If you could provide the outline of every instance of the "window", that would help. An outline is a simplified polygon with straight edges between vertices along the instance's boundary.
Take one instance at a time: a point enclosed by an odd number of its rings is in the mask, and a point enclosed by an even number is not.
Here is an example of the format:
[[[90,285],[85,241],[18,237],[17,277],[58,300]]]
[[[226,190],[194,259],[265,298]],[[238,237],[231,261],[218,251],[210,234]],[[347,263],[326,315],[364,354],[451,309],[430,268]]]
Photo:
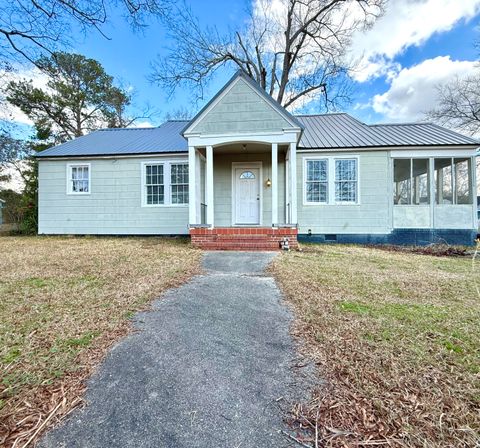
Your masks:
[[[164,160],[142,163],[142,170],[143,181],[142,206],[163,206],[184,205],[188,204],[189,198],[189,174],[188,163],[181,161],[174,161]]]
[[[164,174],[164,164],[150,164],[145,166],[146,174],[145,186],[146,190],[146,205],[157,205],[164,204],[165,195]]]
[[[335,202],[357,203],[357,159],[335,159]]]
[[[171,164],[171,204],[188,204],[188,164]]]
[[[455,203],[460,204],[472,204],[471,183],[472,162],[470,158],[455,158],[454,161],[455,185]]]
[[[307,160],[306,165],[306,202],[313,203],[326,203],[328,196],[328,176],[327,171],[328,165],[327,160]]]
[[[250,171],[245,171],[240,175],[240,179],[255,179],[255,174]]]
[[[429,159],[412,159],[412,190],[413,198],[412,200],[414,205],[429,204],[430,202],[430,198],[429,165]]]
[[[431,185],[430,172],[430,160],[433,165],[433,183],[435,187],[435,195],[434,199],[436,204],[472,204],[472,158],[450,158],[420,159],[394,159],[394,205],[426,205],[431,203],[430,192]]]
[[[429,159],[394,159],[393,166],[394,164],[394,205],[421,205],[430,203],[430,190],[429,167]]]
[[[434,162],[435,184],[435,199],[437,204],[472,204],[472,163],[470,158],[436,158]]]
[[[90,194],[90,164],[84,164],[82,165],[67,165],[68,181],[67,190],[68,194]]]
[[[453,204],[453,185],[452,166],[452,162],[451,158],[445,159],[441,159],[439,158],[434,160],[435,186],[435,199],[437,204]]]
[[[394,159],[394,204],[399,205],[407,205],[411,204],[411,159]]]

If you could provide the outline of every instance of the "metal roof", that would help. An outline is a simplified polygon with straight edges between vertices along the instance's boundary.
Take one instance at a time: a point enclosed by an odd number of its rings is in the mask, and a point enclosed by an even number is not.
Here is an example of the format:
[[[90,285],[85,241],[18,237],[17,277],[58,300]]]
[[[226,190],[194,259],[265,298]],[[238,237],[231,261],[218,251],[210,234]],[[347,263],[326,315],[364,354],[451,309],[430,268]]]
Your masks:
[[[298,145],[298,149],[337,149],[352,148],[359,149],[392,147],[431,146],[480,146],[479,141],[433,124],[425,123],[395,124],[367,125],[344,113],[337,114],[307,115],[295,117],[304,129]],[[156,128],[129,128],[100,130],[41,152],[37,157],[62,157],[172,153],[189,151],[187,141],[181,134],[188,120],[175,120],[167,122]]]
[[[99,130],[65,143],[48,149],[38,154],[38,157],[63,157],[86,156],[117,155],[161,153],[184,152],[188,151],[188,145],[186,140],[180,133],[181,129],[185,126],[186,121],[168,121],[156,128],[131,128],[109,129]]]
[[[370,148],[381,147],[430,146],[455,146],[459,145],[480,146],[480,142],[474,139],[430,123],[416,123],[368,125],[359,121],[345,113],[332,114],[296,116],[304,126],[304,132],[298,145],[299,148],[308,149]]]

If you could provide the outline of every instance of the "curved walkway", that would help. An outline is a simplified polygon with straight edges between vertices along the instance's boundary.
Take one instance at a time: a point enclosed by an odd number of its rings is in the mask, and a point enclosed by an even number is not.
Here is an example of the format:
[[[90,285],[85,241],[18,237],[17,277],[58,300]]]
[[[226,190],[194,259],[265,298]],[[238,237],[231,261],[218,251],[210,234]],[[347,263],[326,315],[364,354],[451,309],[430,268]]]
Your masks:
[[[90,381],[86,396],[88,406],[73,413],[67,421],[47,434],[40,443],[40,447],[123,447],[279,447],[292,446],[292,442],[280,431],[287,430],[282,420],[293,399],[300,398],[305,387],[292,368],[296,361],[295,347],[288,332],[291,319],[290,313],[282,303],[280,293],[274,280],[263,271],[275,255],[271,253],[213,252],[204,254],[204,267],[206,272],[180,287],[169,291],[154,303],[151,311],[138,314],[135,319],[135,332],[116,345]]]

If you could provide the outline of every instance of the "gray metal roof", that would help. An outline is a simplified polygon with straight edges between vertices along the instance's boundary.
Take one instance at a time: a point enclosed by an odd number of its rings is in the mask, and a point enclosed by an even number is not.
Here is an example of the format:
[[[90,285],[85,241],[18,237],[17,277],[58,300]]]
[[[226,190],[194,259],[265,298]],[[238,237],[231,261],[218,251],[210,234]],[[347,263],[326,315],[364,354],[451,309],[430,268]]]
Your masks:
[[[368,148],[383,147],[425,146],[480,145],[479,141],[430,123],[416,123],[368,125],[359,121],[345,113],[297,116],[298,120],[304,125],[304,132],[298,145],[299,148],[310,149]]]
[[[367,125],[344,113],[337,114],[311,115],[297,116],[296,118],[304,128],[298,147],[300,149],[315,149],[372,148],[395,147],[428,146],[480,146],[480,142],[436,125],[427,123],[395,124]],[[129,128],[100,130],[41,152],[37,157],[61,157],[171,153],[188,151],[187,140],[180,134],[189,121],[185,120],[168,121],[157,128]]]
[[[117,155],[183,152],[188,151],[188,147],[187,142],[180,132],[185,125],[186,121],[168,121],[158,127],[154,128],[131,128],[109,129],[99,130],[65,143],[48,149],[38,154],[38,157],[63,157],[86,156]]]

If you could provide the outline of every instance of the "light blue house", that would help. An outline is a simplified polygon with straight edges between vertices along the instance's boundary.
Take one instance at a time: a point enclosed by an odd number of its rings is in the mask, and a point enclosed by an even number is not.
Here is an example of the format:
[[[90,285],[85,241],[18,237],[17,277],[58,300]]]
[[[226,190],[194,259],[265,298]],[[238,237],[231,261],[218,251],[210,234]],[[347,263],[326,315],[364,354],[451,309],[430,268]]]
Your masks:
[[[474,158],[480,142],[432,124],[367,125],[346,114],[293,116],[277,103],[243,72],[238,72],[210,102],[190,121],[168,121],[157,128],[101,130],[42,152],[39,156],[39,234],[172,235],[191,233],[193,243],[206,248],[276,248],[286,237],[293,246],[297,238],[308,241],[420,244],[442,241],[450,243],[472,244],[477,231]]]

